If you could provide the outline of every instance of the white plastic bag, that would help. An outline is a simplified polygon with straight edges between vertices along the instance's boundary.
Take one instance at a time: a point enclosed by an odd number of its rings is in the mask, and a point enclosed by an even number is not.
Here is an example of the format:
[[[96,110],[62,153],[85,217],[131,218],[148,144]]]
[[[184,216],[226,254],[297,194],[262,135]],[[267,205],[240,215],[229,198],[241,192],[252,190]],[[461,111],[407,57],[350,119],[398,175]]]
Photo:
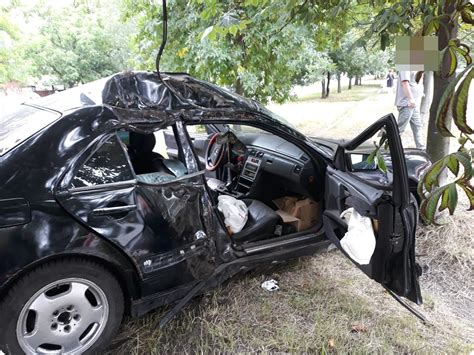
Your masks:
[[[376,245],[376,241],[370,218],[362,216],[353,208],[349,208],[341,213],[341,218],[344,218],[348,214],[350,214],[348,225],[348,230],[340,242],[341,246],[350,257],[360,265],[365,265],[369,264]]]
[[[218,198],[218,210],[223,214],[226,227],[228,227],[232,233],[237,233],[241,231],[245,225],[247,221],[248,217],[248,208],[244,202],[233,197],[226,195],[220,195]]]
[[[261,286],[261,287],[267,291],[271,292],[279,290],[278,281],[277,281],[273,279],[269,279],[271,280],[264,281]]]

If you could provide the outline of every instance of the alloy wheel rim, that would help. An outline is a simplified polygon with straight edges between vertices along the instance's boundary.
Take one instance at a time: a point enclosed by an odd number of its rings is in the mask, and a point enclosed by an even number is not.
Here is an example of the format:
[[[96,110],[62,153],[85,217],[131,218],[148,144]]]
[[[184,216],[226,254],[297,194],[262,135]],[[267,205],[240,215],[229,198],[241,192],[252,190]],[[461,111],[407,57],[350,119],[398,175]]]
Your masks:
[[[82,353],[88,349],[98,340],[104,329],[108,318],[109,310],[108,302],[104,292],[98,285],[86,279],[78,278],[67,278],[48,284],[33,295],[24,306],[17,321],[16,333],[18,342],[23,351],[28,354],[73,354]]]

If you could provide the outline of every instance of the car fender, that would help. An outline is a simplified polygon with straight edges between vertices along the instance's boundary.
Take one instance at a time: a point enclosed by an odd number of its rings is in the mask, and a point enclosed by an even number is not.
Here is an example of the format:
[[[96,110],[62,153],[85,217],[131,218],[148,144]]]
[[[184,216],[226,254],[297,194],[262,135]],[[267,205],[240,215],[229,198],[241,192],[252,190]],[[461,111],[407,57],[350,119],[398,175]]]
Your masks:
[[[46,239],[28,238],[28,226],[22,226],[0,229],[0,239],[5,243],[0,250],[0,255],[3,260],[0,272],[2,276],[0,280],[0,296],[7,291],[14,282],[33,269],[52,260],[80,257],[94,260],[105,266],[118,280],[124,291],[125,300],[141,298],[140,276],[137,268],[127,256],[110,242],[94,234],[73,220],[69,219],[70,228],[75,232],[64,239],[61,248],[50,248],[39,245]],[[23,250],[23,252],[15,254],[12,250]],[[2,253],[2,249],[13,256],[9,259],[7,253]],[[24,253],[25,249],[38,252]],[[33,224],[30,228],[36,228]]]

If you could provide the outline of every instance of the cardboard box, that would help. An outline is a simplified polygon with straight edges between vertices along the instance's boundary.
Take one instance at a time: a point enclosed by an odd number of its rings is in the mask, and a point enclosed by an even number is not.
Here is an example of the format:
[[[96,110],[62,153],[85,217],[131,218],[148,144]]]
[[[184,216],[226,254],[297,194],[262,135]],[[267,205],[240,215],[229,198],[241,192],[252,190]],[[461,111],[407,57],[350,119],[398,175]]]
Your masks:
[[[309,198],[299,200],[295,197],[283,197],[272,201],[279,209],[277,211],[284,223],[293,224],[298,232],[306,230],[314,226],[319,221],[320,215],[320,204],[317,202]]]

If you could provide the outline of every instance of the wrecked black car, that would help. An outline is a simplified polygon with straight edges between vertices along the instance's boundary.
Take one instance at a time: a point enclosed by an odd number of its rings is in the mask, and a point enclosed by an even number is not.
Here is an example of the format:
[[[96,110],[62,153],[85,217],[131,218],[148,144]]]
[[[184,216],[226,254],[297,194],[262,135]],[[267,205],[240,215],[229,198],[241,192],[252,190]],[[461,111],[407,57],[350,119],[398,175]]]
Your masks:
[[[6,353],[53,353],[73,354],[96,351],[110,343],[124,316],[139,316],[162,305],[176,303],[161,321],[163,326],[194,296],[202,293],[240,272],[265,263],[277,262],[326,250],[331,242],[350,258],[340,243],[349,226],[340,213],[351,207],[371,221],[377,244],[369,262],[364,265],[354,262],[367,276],[379,283],[401,302],[401,296],[418,304],[422,302],[418,280],[420,269],[415,261],[415,230],[417,223],[416,187],[418,178],[430,164],[423,152],[411,151],[405,156],[394,116],[386,115],[349,142],[341,144],[306,137],[289,124],[257,103],[184,74],[162,74],[162,80],[153,72],[127,72],[22,105],[0,117],[0,342],[0,350]],[[240,232],[231,233],[217,207],[218,196],[232,196],[244,202],[248,209],[248,220]],[[389,170],[385,173],[367,161],[370,151],[364,148],[383,129],[388,139],[385,153]]]

